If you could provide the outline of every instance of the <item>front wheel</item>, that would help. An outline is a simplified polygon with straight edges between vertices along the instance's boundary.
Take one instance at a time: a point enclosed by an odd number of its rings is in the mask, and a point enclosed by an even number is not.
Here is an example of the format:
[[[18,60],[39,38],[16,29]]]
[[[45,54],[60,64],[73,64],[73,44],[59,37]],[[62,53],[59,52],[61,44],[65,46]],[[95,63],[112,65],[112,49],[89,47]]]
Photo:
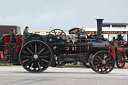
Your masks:
[[[110,52],[106,51],[102,50],[104,51],[100,51],[96,53],[92,56],[91,64],[94,71],[98,73],[104,74],[108,73],[112,71],[115,65],[115,60],[113,56]]]
[[[33,73],[37,73],[42,72],[47,69],[50,64],[52,60],[52,53],[50,47],[45,43],[39,40],[33,40],[31,41],[30,41],[24,44],[22,48],[21,49],[19,56],[21,64],[25,70],[26,70]]]

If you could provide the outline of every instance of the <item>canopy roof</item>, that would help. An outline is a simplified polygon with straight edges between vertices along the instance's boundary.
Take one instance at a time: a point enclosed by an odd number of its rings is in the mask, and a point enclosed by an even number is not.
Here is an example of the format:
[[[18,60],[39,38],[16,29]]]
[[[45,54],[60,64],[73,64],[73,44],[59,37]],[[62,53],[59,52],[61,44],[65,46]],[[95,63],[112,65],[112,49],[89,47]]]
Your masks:
[[[105,27],[111,27],[109,26],[116,27],[126,27],[128,24],[128,23],[103,23],[102,26]]]

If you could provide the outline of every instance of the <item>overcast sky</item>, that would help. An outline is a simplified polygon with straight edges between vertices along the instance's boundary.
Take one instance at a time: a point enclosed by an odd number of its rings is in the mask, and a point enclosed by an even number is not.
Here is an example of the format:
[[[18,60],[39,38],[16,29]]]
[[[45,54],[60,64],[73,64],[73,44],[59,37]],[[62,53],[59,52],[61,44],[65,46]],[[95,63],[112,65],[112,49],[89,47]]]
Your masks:
[[[55,28],[60,28],[64,30],[66,30],[70,29],[74,27],[81,27],[81,26],[85,28],[96,27],[96,23],[95,19],[99,18],[103,18],[104,20],[104,22],[117,22],[124,23],[128,22],[128,0],[0,0],[0,25],[16,25],[20,26],[22,31],[26,25],[30,27],[30,32],[37,30],[50,30],[50,27]]]

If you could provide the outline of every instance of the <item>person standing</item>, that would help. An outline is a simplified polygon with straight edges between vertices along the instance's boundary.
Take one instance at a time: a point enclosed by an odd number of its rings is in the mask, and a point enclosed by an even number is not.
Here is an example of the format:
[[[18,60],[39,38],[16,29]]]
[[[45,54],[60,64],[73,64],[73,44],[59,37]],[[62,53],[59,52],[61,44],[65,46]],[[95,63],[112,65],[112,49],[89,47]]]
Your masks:
[[[15,29],[13,27],[11,30],[11,38],[10,43],[16,43],[16,38]]]

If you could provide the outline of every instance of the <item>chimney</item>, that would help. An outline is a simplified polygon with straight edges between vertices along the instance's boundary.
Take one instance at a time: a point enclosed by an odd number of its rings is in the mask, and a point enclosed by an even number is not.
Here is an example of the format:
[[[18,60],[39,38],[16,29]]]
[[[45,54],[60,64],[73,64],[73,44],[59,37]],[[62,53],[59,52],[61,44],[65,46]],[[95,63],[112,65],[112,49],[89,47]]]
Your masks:
[[[102,23],[104,19],[96,19],[97,21],[97,42],[101,43],[102,41]]]

